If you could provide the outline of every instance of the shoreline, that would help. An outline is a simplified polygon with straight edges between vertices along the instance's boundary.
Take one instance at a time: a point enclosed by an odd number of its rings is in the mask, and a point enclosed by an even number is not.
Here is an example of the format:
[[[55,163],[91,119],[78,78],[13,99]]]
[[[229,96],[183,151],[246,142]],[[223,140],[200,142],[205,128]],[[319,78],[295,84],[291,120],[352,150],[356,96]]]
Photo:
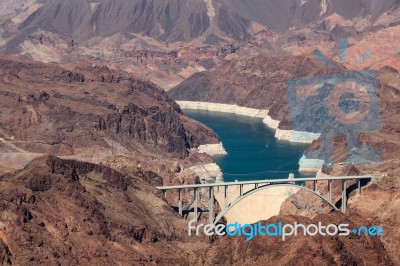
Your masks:
[[[219,155],[226,155],[228,154],[224,147],[223,146],[222,142],[215,144],[203,144],[198,146],[200,147],[191,149],[191,151],[197,152],[200,153],[205,153],[212,156]]]
[[[236,105],[217,103],[206,102],[190,101],[175,101],[182,109],[195,110],[199,110],[212,111],[217,112],[228,113],[253,117],[263,118],[268,115],[268,110],[251,108],[247,107],[243,107]]]
[[[309,144],[313,141],[319,138],[320,134],[318,133],[312,133],[299,131],[278,129],[281,121],[273,119],[269,114],[269,110],[263,109],[258,109],[229,104],[192,101],[175,101],[183,110],[200,110],[227,113],[263,119],[263,123],[269,127],[276,130],[275,132],[275,136],[278,140],[287,141],[294,143],[300,143]],[[323,160],[308,159],[303,155],[299,161],[299,172],[318,172],[321,168],[323,164]],[[197,152],[204,152],[212,156],[222,154],[227,154],[223,147],[222,143],[218,144],[213,144],[200,145]],[[217,147],[219,144],[222,147]]]
[[[287,141],[295,143],[303,143],[308,144],[315,140],[319,138],[320,134],[300,131],[290,130],[285,130],[278,128],[281,121],[273,119],[269,114],[269,110],[265,109],[258,109],[246,107],[230,104],[214,103],[210,102],[186,101],[175,101],[183,110],[199,110],[219,112],[240,115],[257,118],[263,118],[263,123],[269,127],[276,130],[275,137],[280,140]]]

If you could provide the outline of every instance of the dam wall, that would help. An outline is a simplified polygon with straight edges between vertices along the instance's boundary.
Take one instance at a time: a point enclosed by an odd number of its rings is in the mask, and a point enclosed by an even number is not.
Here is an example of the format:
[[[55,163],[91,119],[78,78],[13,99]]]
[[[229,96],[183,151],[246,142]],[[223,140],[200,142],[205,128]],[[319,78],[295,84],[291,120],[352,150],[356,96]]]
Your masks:
[[[224,215],[228,223],[232,223],[237,222],[242,224],[249,223],[255,223],[259,221],[268,219],[279,214],[282,205],[285,200],[293,194],[297,192],[299,188],[283,187],[266,187],[265,189],[258,191],[242,200]],[[239,186],[228,187],[228,197],[230,203],[240,195]],[[223,206],[224,202],[224,190],[222,187],[217,191],[215,192],[215,196],[220,205]],[[244,185],[243,192],[254,188],[254,185]]]

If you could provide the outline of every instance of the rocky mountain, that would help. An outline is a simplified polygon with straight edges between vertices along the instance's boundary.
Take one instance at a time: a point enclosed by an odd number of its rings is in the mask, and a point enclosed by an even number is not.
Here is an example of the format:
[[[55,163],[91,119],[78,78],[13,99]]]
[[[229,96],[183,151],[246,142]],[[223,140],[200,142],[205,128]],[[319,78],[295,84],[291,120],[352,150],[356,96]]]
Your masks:
[[[329,53],[334,50],[336,42],[341,38],[354,38],[350,63],[354,63],[364,47],[361,38],[382,40],[370,47],[375,64],[381,65],[382,58],[396,62],[392,57],[400,52],[400,48],[396,42],[388,42],[387,37],[398,34],[400,8],[398,1],[392,0],[379,1],[365,0],[353,1],[351,5],[341,0],[286,0],[282,1],[258,0],[249,4],[243,1],[205,0],[175,1],[113,0],[77,1],[46,0],[48,1],[35,1],[1,2],[6,14],[0,21],[0,52],[10,54],[22,54],[43,62],[66,62],[84,59],[90,62],[105,64],[114,69],[123,70],[151,80],[167,90],[175,86],[191,75],[223,64],[228,56],[237,52],[250,53],[253,47],[259,47],[272,52],[283,51],[298,55],[311,53],[318,47]]]
[[[66,265],[155,264],[166,265],[265,264],[288,265],[395,265],[400,263],[398,252],[399,198],[400,99],[399,94],[400,17],[399,0],[280,0],[185,0],[1,0],[0,6],[0,168],[0,265]],[[350,216],[334,213],[314,216],[324,211],[317,203],[311,208],[304,202],[308,195],[299,193],[287,199],[279,216],[268,221],[346,223],[357,225],[366,223],[383,225],[385,232],[383,238],[353,237],[297,237],[284,242],[276,238],[257,237],[248,243],[243,237],[212,239],[187,237],[187,221],[178,216],[171,206],[176,206],[177,193],[171,193],[166,197],[154,188],[159,185],[197,183],[200,179],[188,168],[193,165],[213,162],[210,156],[190,151],[202,144],[219,143],[217,135],[208,128],[186,117],[173,99],[217,102],[269,109],[272,118],[280,120],[280,129],[291,129],[286,81],[292,79],[366,69],[377,74],[382,127],[379,131],[360,134],[356,141],[374,147],[381,152],[381,163],[374,165],[331,168],[326,174],[339,175],[374,173],[384,173],[388,176],[365,187],[362,196],[349,198]],[[334,139],[334,160],[339,161],[345,157],[346,139]],[[346,59],[338,44],[344,37],[347,41]],[[317,113],[314,104],[304,108],[304,113]],[[315,140],[309,149],[318,149],[323,144]],[[188,194],[184,193],[184,204],[190,201]],[[323,194],[327,188],[318,188]]]
[[[286,0],[277,2],[272,0],[262,0],[252,1],[251,4],[238,0],[229,1],[227,0],[221,0],[225,5],[244,17],[249,18],[258,23],[269,28],[275,32],[285,32],[294,28],[303,28],[317,25],[325,22],[326,19],[333,15],[338,16],[346,20],[353,21],[366,19],[368,24],[372,24],[376,23],[378,18],[384,14],[393,12],[398,9],[399,2],[395,0],[380,1],[379,3],[371,0],[361,0],[353,1],[349,4],[348,2],[340,0]]]
[[[49,154],[61,156],[76,156],[93,160],[100,160],[104,157],[119,154],[127,154],[135,152],[148,153],[173,158],[186,158],[189,154],[188,150],[201,144],[218,142],[217,136],[209,129],[183,116],[180,109],[165,92],[151,83],[135,78],[127,73],[112,71],[105,67],[97,67],[81,65],[69,65],[70,70],[57,66],[5,58],[1,58],[0,63],[1,80],[0,85],[1,118],[0,125],[0,135],[2,155],[1,163],[6,166],[9,161],[15,161],[15,156],[20,157],[19,161],[25,161],[43,154]]]
[[[213,42],[231,39],[242,40],[254,32],[250,28],[252,22],[227,8],[226,4],[200,0],[180,1],[152,1],[137,0],[133,1],[117,0],[83,1],[74,0],[66,2],[57,0],[43,1],[39,8],[30,12],[29,16],[18,24],[19,36],[23,35],[32,34],[36,31],[42,30],[54,33],[66,39],[74,39],[77,43],[98,37],[105,37],[120,34],[129,39],[135,39],[134,34],[141,34],[152,38],[158,41],[167,42],[187,41],[195,39],[201,36],[209,42]]]
[[[0,176],[1,193],[0,198],[0,262],[4,265],[57,265],[85,265],[89,264],[104,265],[116,264],[131,265],[147,265],[151,264],[170,265],[199,265],[265,263],[296,265],[349,264],[394,265],[385,248],[379,238],[357,237],[308,237],[300,236],[283,241],[275,237],[257,237],[251,241],[247,241],[242,237],[223,237],[210,243],[204,238],[187,237],[187,221],[180,218],[162,198],[162,193],[155,189],[154,185],[161,184],[162,178],[154,173],[137,169],[128,173],[120,172],[106,166],[46,156],[34,160],[22,170]],[[290,223],[299,222],[307,224],[319,221],[326,223],[348,223],[352,226],[363,222],[355,216],[351,218],[339,213],[319,215],[315,220],[290,216],[278,216],[266,221],[274,224],[280,221]]]
[[[357,0],[349,4],[340,0],[285,0],[278,3],[270,0],[259,0],[248,3],[236,0],[232,1],[220,0],[160,1],[153,0],[149,1],[139,0],[130,1],[122,0],[90,0],[82,1],[74,0],[66,2],[58,0],[49,0],[45,1],[37,1],[43,5],[31,14],[17,27],[23,31],[34,31],[39,29],[52,32],[64,37],[82,41],[98,36],[107,36],[119,33],[128,33],[142,34],[161,41],[171,42],[192,40],[202,36],[208,43],[229,38],[239,42],[264,27],[277,32],[284,32],[293,27],[304,27],[321,22],[325,18],[335,14],[347,20],[362,19],[367,19],[369,24],[373,24],[384,14],[389,14],[397,10],[399,2],[395,0],[388,0],[376,2],[372,0]],[[23,6],[28,7],[34,3],[28,1],[12,5],[5,3],[6,10],[20,10]]]
[[[22,170],[12,174],[0,176],[0,264],[5,265],[38,265],[42,264],[53,265],[83,265],[87,264],[106,265],[121,263],[125,265],[144,265],[152,263],[174,263],[185,259],[185,251],[174,243],[187,241],[187,237],[182,229],[185,223],[160,196],[160,192],[154,188],[154,184],[162,184],[162,178],[153,173],[137,169],[128,174],[123,174],[105,166],[69,160],[61,160],[55,157],[45,156],[34,160]]]
[[[196,73],[172,89],[168,92],[175,100],[183,100],[213,102],[225,103],[261,109],[270,109],[273,117],[279,120],[288,120],[288,116],[286,88],[286,82],[291,79],[311,76],[321,74],[330,70],[323,63],[309,56],[293,56],[282,54],[258,53],[260,54],[241,56],[213,70]]]
[[[218,137],[208,128],[184,116],[178,105],[162,90],[150,82],[139,79],[125,72],[113,71],[106,67],[87,65],[82,63],[60,66],[7,57],[0,57],[0,114],[0,265],[113,264],[119,263],[141,265],[152,263],[174,264],[185,259],[185,250],[176,246],[176,241],[191,243],[184,232],[185,224],[154,186],[171,183],[196,182],[196,178],[188,179],[180,171],[185,167],[212,160],[205,154],[194,154],[188,151],[202,143],[218,143]],[[205,244],[201,241],[192,245],[201,247]]]

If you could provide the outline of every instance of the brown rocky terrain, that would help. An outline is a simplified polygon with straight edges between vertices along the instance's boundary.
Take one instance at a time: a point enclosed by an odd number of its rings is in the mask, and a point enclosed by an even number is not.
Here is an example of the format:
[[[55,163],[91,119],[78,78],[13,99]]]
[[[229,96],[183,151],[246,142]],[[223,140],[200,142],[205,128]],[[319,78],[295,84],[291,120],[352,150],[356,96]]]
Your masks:
[[[400,258],[397,251],[399,240],[399,235],[398,224],[400,224],[398,203],[399,201],[399,189],[400,183],[399,179],[400,171],[396,164],[386,164],[384,168],[380,167],[382,172],[387,172],[388,177],[380,178],[371,183],[366,184],[364,183],[361,195],[356,194],[356,184],[348,181],[348,189],[347,193],[348,199],[348,207],[347,212],[350,217],[358,217],[365,223],[378,224],[382,226],[385,230],[381,240],[391,259],[396,265],[400,263]],[[304,191],[300,191],[285,201],[281,209],[280,215],[284,215],[293,214],[316,219],[320,213],[327,213],[332,209],[318,198]],[[335,175],[358,175],[367,169],[358,170],[354,167],[344,169],[330,169],[330,174]],[[339,182],[333,182],[333,200],[338,208],[341,206],[341,186]],[[323,193],[327,197],[328,188],[326,182],[322,182],[317,186],[317,190]],[[309,184],[310,189],[313,186]]]
[[[39,9],[31,10],[29,15],[17,25],[20,34],[32,33],[39,29],[55,33],[65,38],[74,39],[79,42],[100,36],[142,34],[158,41],[174,42],[194,40],[200,38],[206,43],[214,43],[232,40],[241,41],[262,29],[270,29],[276,32],[286,32],[295,28],[316,27],[323,23],[327,32],[334,32],[328,23],[335,16],[341,18],[334,21],[353,30],[362,27],[371,26],[392,20],[398,10],[398,3],[393,0],[382,1],[378,4],[371,0],[358,0],[349,5],[339,0],[316,1],[286,0],[277,3],[270,0],[258,0],[249,5],[237,0],[233,1],[218,0],[204,1],[200,0],[180,1],[140,1],[112,0],[71,1],[64,3],[58,0],[51,1],[35,1],[42,4]],[[26,11],[21,6],[28,7],[35,4],[31,1],[20,1],[11,5],[8,1],[4,2],[4,8],[10,12],[20,13]],[[74,20],[69,19],[70,14],[74,15]],[[357,25],[356,20],[361,21]],[[115,22],[110,25],[109,21]],[[129,39],[135,38],[131,35]]]
[[[395,265],[387,254],[385,248],[379,238],[372,238],[363,236],[359,237],[323,237],[319,236],[311,237],[300,236],[287,239],[284,243],[281,239],[274,237],[267,237],[257,236],[250,241],[246,241],[244,237],[224,238],[215,241],[212,246],[205,250],[202,254],[200,264],[213,265],[225,264],[244,265]],[[313,223],[320,222],[324,224],[331,224],[348,223],[352,227],[364,222],[363,220],[355,217],[350,218],[338,212],[329,214],[319,215],[313,220],[308,218],[296,216],[276,216],[266,221],[269,223],[276,223],[280,222],[294,224],[294,222],[302,223],[306,225]]]
[[[201,144],[218,142],[216,135],[209,129],[183,116],[178,106],[160,88],[122,72],[111,71],[106,67],[78,66],[72,71],[60,67],[31,62],[17,61],[2,57],[0,61],[1,82],[0,107],[1,113],[0,132],[2,156],[20,156],[20,161],[33,155],[50,154],[61,156],[76,156],[97,162],[103,157],[118,154],[128,154],[132,152],[155,154],[166,157],[183,159],[189,155],[188,150]]]
[[[68,160],[62,160],[55,157],[45,156],[34,160],[22,170],[0,177],[0,264],[5,265],[108,265],[112,264],[137,265],[183,263],[187,253],[180,243],[190,241],[184,230],[186,224],[161,197],[160,193],[153,185],[162,184],[162,178],[151,172],[144,171],[137,168],[128,175],[122,174],[106,166]],[[192,244],[201,247],[202,243]]]
[[[187,220],[180,218],[170,205],[176,206],[174,195],[169,195],[167,203],[155,185],[197,182],[196,177],[178,175],[182,168],[201,162],[211,162],[207,155],[189,153],[187,149],[202,143],[218,141],[217,137],[208,129],[182,116],[180,109],[166,94],[155,86],[125,73],[83,64],[78,65],[68,64],[63,67],[7,58],[3,58],[1,66],[2,76],[1,138],[2,160],[0,183],[0,261],[6,265],[68,265],[72,264],[89,265],[106,265],[119,263],[125,265],[172,264],[183,265],[192,264],[199,265],[221,263],[239,264],[260,263],[273,264],[308,263],[311,257],[316,263],[389,265],[398,258],[393,255],[396,240],[382,240],[362,237],[354,239],[329,238],[294,238],[286,242],[271,238],[257,238],[250,242],[240,238],[229,239],[225,237],[210,243],[207,238],[187,238]],[[339,222],[351,219],[338,213],[314,218],[319,221]],[[308,218],[281,216],[271,220],[295,221],[311,222]],[[144,128],[138,127],[134,122],[143,119]],[[365,222],[360,217],[350,221],[355,224]],[[184,127],[184,134],[174,131],[177,127]],[[65,159],[49,156],[39,157],[45,154],[59,155]],[[186,194],[183,201],[190,202]]]
[[[175,255],[187,252],[182,248],[176,247],[175,240],[186,240],[185,223],[167,203],[155,186],[198,181],[192,173],[181,170],[196,164],[212,162],[210,156],[188,152],[200,144],[218,142],[218,138],[211,130],[196,122],[183,116],[180,109],[163,90],[151,83],[134,77],[129,74],[81,63],[62,66],[39,63],[28,60],[2,57],[0,61],[1,80],[0,85],[1,116],[0,125],[0,230],[1,264],[10,265],[64,265],[79,264],[84,265],[137,264],[159,263],[170,264],[177,260],[184,261],[186,256],[179,257]],[[160,248],[157,242],[165,240],[169,242],[162,248],[166,252],[157,252]],[[48,155],[61,156],[63,160]],[[125,213],[130,210],[131,216]]]
[[[0,198],[0,260],[3,265],[94,265],[108,265],[112,264],[133,265],[147,265],[151,264],[170,265],[194,265],[237,264],[318,265],[325,264],[346,265],[350,264],[365,265],[394,265],[380,239],[368,237],[292,237],[283,242],[280,238],[266,237],[256,237],[251,241],[246,241],[241,237],[223,237],[210,244],[205,238],[187,237],[187,221],[179,217],[162,198],[162,194],[153,187],[162,183],[162,178],[154,173],[137,168],[128,174],[113,170],[107,166],[45,156],[34,160],[22,170],[0,176],[1,193]],[[313,220],[296,216],[280,216],[272,218],[267,222],[276,223],[280,221],[289,223],[300,222],[307,224],[317,221],[324,223],[348,223],[354,227],[365,221],[338,213],[332,213],[327,215],[320,215]]]
[[[302,254],[315,258],[316,264],[325,263],[389,264],[398,261],[396,250],[397,238],[390,237],[396,234],[397,215],[386,222],[387,206],[396,213],[395,201],[398,189],[394,177],[398,176],[396,157],[397,111],[398,90],[380,83],[384,126],[381,132],[361,136],[364,140],[377,145],[382,150],[383,162],[375,169],[358,167],[357,173],[387,172],[392,183],[380,189],[385,179],[376,185],[367,187],[359,201],[351,195],[348,203],[354,206],[355,223],[378,222],[390,232],[381,241],[361,238],[346,244],[347,240],[337,239],[332,243],[323,238],[310,243],[306,238],[283,243],[275,239],[262,239],[249,242],[235,238],[232,248],[237,247],[230,258],[219,255],[231,239],[223,238],[210,245],[185,238],[187,221],[178,218],[154,188],[158,184],[198,182],[194,176],[183,179],[176,179],[180,166],[210,159],[189,153],[187,149],[205,143],[218,141],[217,137],[208,129],[182,116],[180,109],[166,94],[155,86],[125,73],[102,67],[94,67],[83,62],[78,66],[70,63],[63,67],[3,58],[1,126],[3,172],[11,172],[1,176],[3,209],[2,214],[2,261],[20,264],[59,263],[101,264],[104,260],[108,263],[120,262],[124,264],[157,262],[161,264],[184,263],[212,264],[226,260],[233,264],[256,262],[284,264],[307,261]],[[278,109],[278,99],[285,99],[284,78],[311,73],[317,74],[329,71],[317,61],[303,57],[281,57],[265,55],[253,61],[264,69],[259,81],[273,81],[269,88],[277,94],[265,93],[265,97],[271,97],[270,107],[260,101],[248,100],[252,107]],[[239,79],[226,80],[218,84],[231,86],[233,97],[241,97],[243,103],[261,87],[251,81],[258,66],[246,65],[244,61],[234,59],[221,77],[245,69],[240,79],[249,81],[248,94],[241,93]],[[251,245],[262,246],[270,245],[294,255],[288,257],[278,253],[259,258],[259,252],[253,254]],[[157,232],[158,224],[148,223],[148,219],[159,217],[149,209],[159,210],[160,204],[168,209],[163,219],[155,221],[172,220],[175,228],[165,225]],[[132,224],[116,213],[131,208],[131,204],[144,211],[132,213]],[[295,209],[289,205],[287,209],[298,215],[306,215],[300,193]],[[49,154],[92,162],[96,164],[47,157],[30,160],[44,154]],[[381,213],[374,221],[366,219],[371,212]],[[315,202],[313,214],[328,210],[318,209],[320,203]],[[132,237],[125,228],[133,224]],[[81,250],[81,244],[90,247],[79,253],[73,250]],[[368,253],[361,252],[360,246],[367,246]],[[144,129],[134,122],[142,119]],[[174,198],[167,198],[172,206],[176,204]],[[184,134],[174,131],[183,126]],[[24,169],[13,173],[13,169],[26,166]],[[25,193],[19,201],[14,199],[21,193]],[[362,205],[370,200],[374,207]],[[64,212],[56,206],[68,206]],[[342,219],[335,216],[328,219],[334,221]],[[10,237],[10,232],[17,232],[17,237]],[[79,218],[71,218],[71,213],[78,214]],[[220,93],[216,85],[212,93]],[[146,238],[141,239],[144,226]],[[96,215],[88,216],[87,209]],[[111,253],[115,245],[119,251]],[[287,114],[281,112],[284,121]],[[304,251],[305,241],[309,248]],[[298,217],[281,219],[304,219]],[[141,194],[140,189],[149,189]],[[37,197],[43,200],[36,204]],[[40,250],[31,250],[37,245]],[[313,219],[326,219],[318,216]],[[330,172],[334,175],[342,172]]]
[[[268,0],[258,0],[249,5],[241,1],[209,0],[174,1],[128,1],[124,0],[78,1],[63,2],[59,0],[47,1],[20,0],[2,2],[4,15],[0,23],[0,50],[4,53],[23,54],[43,62],[63,62],[83,59],[96,63],[106,64],[111,68],[127,71],[151,80],[167,90],[175,86],[192,74],[212,68],[230,59],[226,55],[239,51],[247,56],[256,47],[275,52],[284,51],[294,55],[304,55],[319,49],[337,59],[336,44],[340,38],[349,38],[351,45],[348,55],[347,67],[365,67],[364,63],[356,64],[359,56],[368,49],[372,52],[371,61],[365,64],[369,67],[381,68],[384,60],[386,65],[396,66],[395,57],[400,51],[400,46],[391,40],[398,38],[399,30],[399,13],[398,2],[391,0],[380,1],[378,4],[371,0],[356,0],[350,5],[339,0],[288,0],[277,2]]]
[[[287,79],[305,77],[321,74],[329,71],[323,63],[316,60],[309,56],[297,56],[293,57],[287,54],[257,53],[247,56],[241,56],[213,70],[197,73],[193,75],[168,92],[175,100],[183,100],[226,103],[260,109],[271,109],[270,115],[275,119],[288,121],[288,115],[286,89],[286,85]]]
[[[400,259],[398,255],[398,244],[400,240],[400,234],[398,226],[400,220],[399,197],[400,199],[399,189],[400,185],[399,178],[400,173],[397,169],[396,174],[392,174],[391,177],[380,180],[365,189],[363,197],[356,197],[350,200],[349,203],[350,208],[349,213],[352,215],[357,215],[361,217],[367,217],[366,220],[372,223],[381,224],[386,231],[382,239],[385,248],[391,256],[394,263],[399,265]]]
[[[254,0],[251,4],[237,0],[198,0],[182,1],[108,0],[68,1],[2,0],[0,4],[0,53],[5,54],[19,54],[20,58],[0,56],[0,264],[25,265],[108,265],[112,264],[133,265],[163,264],[168,265],[262,264],[273,265],[396,265],[400,263],[397,247],[399,242],[399,168],[400,129],[399,56],[400,12],[398,0],[355,0],[350,2],[339,0]],[[269,109],[272,117],[281,121],[280,129],[291,129],[285,81],[294,77],[301,77],[369,68],[377,73],[383,128],[378,132],[360,134],[357,142],[371,145],[381,152],[381,163],[374,165],[336,166],[323,172],[334,175],[385,173],[386,177],[364,187],[361,197],[349,190],[349,216],[329,212],[329,208],[306,193],[297,193],[285,202],[280,215],[269,220],[308,223],[318,221],[338,223],[345,221],[355,225],[368,223],[383,225],[383,238],[352,237],[348,238],[297,237],[284,242],[274,238],[256,238],[250,243],[239,237],[218,239],[210,244],[206,238],[188,238],[186,231],[187,222],[178,216],[171,206],[176,206],[176,193],[170,193],[166,200],[154,187],[158,185],[198,183],[198,176],[184,168],[197,164],[213,162],[209,155],[188,152],[199,144],[218,143],[218,137],[209,129],[186,117],[169,95],[176,99],[219,102]],[[334,162],[342,162],[345,158],[346,139],[335,140]],[[315,50],[320,50],[331,59],[338,70],[331,70],[323,63],[315,59]],[[347,58],[342,67],[337,41],[343,38],[348,40]],[[315,141],[310,148],[320,148],[321,142]],[[173,90],[168,96],[160,87]],[[320,184],[318,190],[325,193],[327,188]],[[370,57],[360,61],[367,50]],[[191,201],[184,193],[184,203]],[[150,79],[155,85],[141,78]]]
[[[5,19],[9,19],[9,18],[21,13],[32,5],[37,1],[34,0],[6,0],[2,1],[2,8],[0,12],[1,17],[0,21],[4,21]]]

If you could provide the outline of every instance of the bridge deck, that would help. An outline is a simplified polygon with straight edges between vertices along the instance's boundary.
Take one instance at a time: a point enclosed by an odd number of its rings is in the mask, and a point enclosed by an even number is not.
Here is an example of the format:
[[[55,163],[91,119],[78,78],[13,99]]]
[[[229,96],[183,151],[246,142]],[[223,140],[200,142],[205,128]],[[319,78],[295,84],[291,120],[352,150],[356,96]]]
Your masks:
[[[181,189],[202,188],[225,186],[245,185],[264,184],[272,184],[292,182],[318,181],[337,180],[345,180],[356,179],[358,180],[363,179],[367,179],[378,178],[382,176],[376,175],[370,175],[368,176],[354,176],[332,177],[327,177],[317,178],[313,177],[309,178],[281,179],[273,179],[257,180],[251,181],[229,182],[224,182],[212,183],[202,184],[184,185],[162,186],[156,188],[162,190]]]

